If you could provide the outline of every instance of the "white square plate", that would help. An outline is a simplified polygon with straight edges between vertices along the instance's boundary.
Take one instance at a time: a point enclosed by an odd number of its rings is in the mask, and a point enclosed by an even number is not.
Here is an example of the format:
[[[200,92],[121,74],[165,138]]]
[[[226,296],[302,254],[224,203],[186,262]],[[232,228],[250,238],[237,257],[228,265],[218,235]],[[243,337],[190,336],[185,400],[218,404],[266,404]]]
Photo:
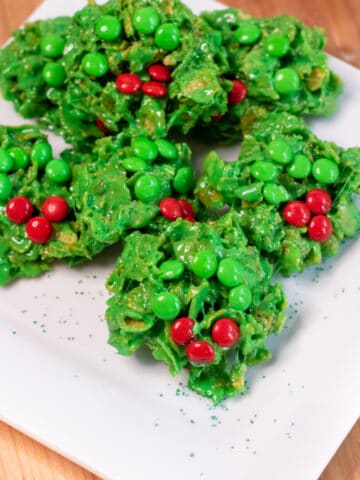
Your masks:
[[[71,270],[59,265],[52,273],[33,280],[24,280],[0,291],[0,415],[2,419],[105,478],[116,480],[137,480],[147,478],[161,480],[236,478],[240,480],[261,480],[265,478],[280,480],[316,480],[359,414],[360,386],[359,312],[360,308],[360,241],[349,242],[335,260],[284,282],[290,304],[288,321],[282,336],[272,338],[270,344],[274,359],[267,365],[249,370],[248,380],[250,388],[248,393],[217,408],[180,385],[185,379],[169,377],[166,366],[155,362],[145,351],[132,358],[121,358],[106,344],[107,328],[103,318],[106,296],[103,284],[118,253],[116,248],[86,266]],[[313,122],[315,132],[346,147],[359,143],[358,122],[360,115],[360,71],[331,58],[331,64],[344,80],[346,87],[339,112],[332,118]],[[43,18],[72,13],[86,3],[81,0],[64,1],[46,0],[33,17]],[[25,122],[14,113],[10,104],[0,100],[0,124],[20,124]],[[197,0],[196,10],[212,9],[217,5],[207,0]],[[61,149],[62,141],[52,135],[55,152]],[[220,150],[228,158],[234,158],[236,150]],[[206,148],[195,155],[201,161]]]

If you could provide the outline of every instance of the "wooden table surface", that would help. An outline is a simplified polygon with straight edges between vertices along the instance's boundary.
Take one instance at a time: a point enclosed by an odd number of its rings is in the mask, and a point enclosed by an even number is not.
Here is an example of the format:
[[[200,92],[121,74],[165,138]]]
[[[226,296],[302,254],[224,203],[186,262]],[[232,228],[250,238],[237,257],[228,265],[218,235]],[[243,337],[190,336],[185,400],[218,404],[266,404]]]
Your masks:
[[[257,16],[271,16],[283,13],[295,15],[311,25],[320,25],[326,28],[328,36],[328,51],[333,54],[356,66],[360,67],[360,0],[225,0],[229,5],[241,8]],[[95,476],[3,423],[0,422],[0,480],[98,480]],[[320,480],[360,480],[360,421],[358,421],[322,475]],[[22,23],[42,0],[0,0],[0,44],[6,39],[11,31]],[[70,0],[57,0],[66,2]]]

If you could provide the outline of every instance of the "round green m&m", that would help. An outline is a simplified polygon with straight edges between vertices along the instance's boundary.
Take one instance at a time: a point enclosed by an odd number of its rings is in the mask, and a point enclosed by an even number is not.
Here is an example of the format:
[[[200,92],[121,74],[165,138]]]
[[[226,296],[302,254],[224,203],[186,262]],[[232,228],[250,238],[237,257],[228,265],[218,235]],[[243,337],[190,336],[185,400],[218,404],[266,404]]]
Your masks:
[[[210,250],[201,250],[195,255],[191,265],[191,269],[195,274],[201,278],[206,279],[212,277],[215,273],[218,265],[217,258],[214,252]]]
[[[244,275],[244,271],[243,267],[239,261],[231,258],[227,258],[220,261],[217,271],[217,276],[220,282],[227,287],[233,287],[239,285],[243,280]]]
[[[262,189],[263,185],[264,184],[255,182],[244,186],[237,188],[235,192],[237,198],[239,198],[248,202],[254,202],[260,200],[262,196]]]
[[[50,62],[45,65],[42,71],[42,76],[44,81],[50,86],[56,88],[60,87],[64,84],[66,77],[66,72],[63,66],[58,63],[54,62]]]
[[[194,187],[195,181],[194,170],[190,167],[181,167],[177,172],[174,178],[173,182],[173,186],[176,191],[180,193],[186,193]]]
[[[318,182],[326,184],[332,184],[338,179],[339,175],[339,169],[337,164],[331,160],[327,158],[320,158],[313,163],[312,170],[312,175]]]
[[[229,303],[230,307],[239,310],[244,311],[250,307],[252,300],[252,294],[251,290],[248,286],[244,285],[240,285],[236,287],[231,289],[229,293]]]
[[[255,24],[249,23],[245,24],[245,23],[239,27],[235,32],[235,36],[236,40],[238,40],[240,44],[249,45],[254,43],[259,39],[261,35],[261,31],[259,27]]]
[[[177,279],[177,278],[181,277],[184,272],[184,264],[178,259],[171,259],[173,260],[169,260],[162,263],[159,268],[160,272],[160,278],[167,280]]]
[[[178,152],[175,146],[170,142],[164,139],[157,139],[159,140],[155,140],[155,145],[157,146],[159,153],[163,158],[171,160],[176,160],[178,157]]]
[[[151,162],[157,158],[158,154],[158,148],[154,142],[150,140],[145,137],[141,137],[136,139],[132,142],[131,149],[133,154],[138,157],[149,162]]]
[[[9,199],[12,190],[12,186],[9,178],[6,174],[2,173],[0,173],[0,199],[1,201],[5,201]]]
[[[275,165],[270,162],[264,161],[257,161],[252,164],[250,171],[252,176],[257,180],[263,182],[267,182],[275,180],[279,174],[279,169]]]
[[[181,310],[181,302],[178,296],[170,292],[163,292],[156,295],[152,298],[152,310],[155,315],[162,320],[173,320],[178,317]]]
[[[158,13],[154,8],[150,7],[142,7],[135,11],[132,18],[132,22],[134,29],[141,33],[148,35],[154,33],[160,24],[161,19]]]
[[[85,55],[82,60],[82,67],[85,73],[91,76],[97,77],[102,77],[107,73],[109,69],[109,65],[106,56],[98,52],[93,52]]]
[[[274,85],[275,89],[279,94],[284,95],[294,95],[299,91],[300,87],[300,78],[298,74],[293,68],[287,67],[288,68],[283,68],[277,71],[274,81]]]
[[[150,168],[149,167],[148,163],[143,159],[138,157],[129,157],[125,159],[124,159],[122,163],[123,166],[126,171],[136,173],[134,172],[142,171],[146,171]]]
[[[122,26],[120,20],[114,16],[110,15],[105,15],[100,17],[96,23],[95,31],[98,38],[108,41],[112,41],[118,38],[122,30]]]
[[[65,160],[61,159],[54,159],[49,161],[46,165],[45,170],[46,175],[48,179],[55,183],[60,184],[67,182],[71,177],[71,169],[69,165]]]
[[[9,149],[8,148],[7,152],[11,157],[12,158],[14,163],[14,167],[13,168],[17,170],[19,169],[23,169],[27,167],[29,162],[29,158],[26,152],[26,151],[19,147],[14,147]]]
[[[278,205],[283,202],[285,202],[289,200],[289,195],[286,189],[286,188],[281,185],[279,185],[271,183],[267,183],[264,187],[263,192],[264,197],[267,202],[273,205]]]
[[[11,156],[6,150],[0,149],[0,173],[6,173],[12,170],[14,166],[14,160]]]
[[[282,34],[278,33],[274,33],[267,36],[264,40],[264,49],[269,55],[273,57],[278,58],[282,57],[288,53],[290,47],[290,43],[288,37]]]
[[[268,150],[271,157],[274,161],[282,165],[288,164],[292,161],[293,157],[293,152],[291,146],[284,140],[280,139],[272,140],[268,146]]]
[[[34,145],[31,152],[31,158],[32,162],[37,163],[38,167],[40,168],[44,168],[45,166],[53,157],[52,149],[50,144],[45,142],[39,142]]]
[[[311,172],[312,164],[311,165],[311,160],[306,156],[302,154],[297,154],[299,155],[296,155],[292,164],[287,167],[287,173],[292,177],[296,179],[302,179],[307,177]]]
[[[155,44],[160,48],[164,50],[169,51],[176,49],[179,45],[181,40],[181,34],[179,29],[176,24],[170,23],[165,23],[157,28],[155,35]]]
[[[43,56],[50,58],[56,58],[62,56],[65,45],[65,40],[61,36],[54,34],[49,34],[42,39],[40,46],[41,52]]]
[[[155,176],[150,174],[148,175],[144,175],[137,179],[134,190],[136,198],[146,203],[150,203],[158,200],[161,192],[161,185],[159,179]]]
[[[44,82],[48,84],[50,88],[51,87],[56,87],[54,88],[60,87],[64,84],[66,77],[66,73],[64,67],[58,63],[54,62],[51,62],[46,64],[42,71],[42,75]]]

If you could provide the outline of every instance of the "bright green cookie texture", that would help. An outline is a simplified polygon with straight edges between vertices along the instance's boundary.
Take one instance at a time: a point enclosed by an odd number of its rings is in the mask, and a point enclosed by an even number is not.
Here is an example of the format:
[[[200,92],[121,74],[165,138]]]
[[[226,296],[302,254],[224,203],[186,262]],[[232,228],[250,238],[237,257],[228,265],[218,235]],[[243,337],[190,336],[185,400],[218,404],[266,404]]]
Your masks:
[[[285,275],[301,271],[308,266],[320,263],[322,258],[334,255],[338,253],[341,242],[355,235],[360,229],[360,213],[356,206],[354,194],[360,195],[360,148],[342,149],[333,143],[322,141],[311,132],[302,120],[289,114],[263,113],[263,118],[255,123],[245,136],[238,161],[227,163],[212,151],[205,160],[203,173],[198,181],[196,193],[201,203],[208,208],[217,209],[229,205],[240,213],[240,223],[251,244],[255,245],[276,264],[276,268]],[[332,236],[324,243],[313,242],[308,236],[306,227],[300,228],[292,227],[283,220],[283,209],[288,200],[304,200],[307,192],[315,188],[320,188],[329,192],[333,201],[333,205],[329,215],[334,227]],[[282,147],[286,148],[286,156],[292,159],[284,165],[274,159],[274,144],[278,155]],[[322,183],[318,178],[318,168],[326,181]]]
[[[159,213],[158,204],[162,198],[173,194],[172,183],[179,169],[189,165],[190,151],[186,144],[172,144],[177,151],[176,159],[171,161],[163,159],[159,153],[156,166],[147,165],[147,170],[127,171],[124,167],[124,163],[132,154],[132,144],[134,139],[124,133],[117,137],[101,139],[96,144],[92,153],[65,151],[61,157],[71,168],[71,178],[62,185],[48,177],[46,169],[35,161],[27,166],[4,174],[9,178],[12,190],[8,197],[0,201],[0,284],[5,284],[19,277],[37,275],[50,268],[55,259],[64,259],[71,265],[90,259],[110,245],[121,239],[127,231],[147,226]],[[39,215],[44,200],[52,195],[59,195],[66,199],[70,208],[70,215],[65,221],[53,224],[53,235],[50,241],[45,244],[36,244],[27,238],[24,224],[19,225],[11,222],[5,212],[5,206],[8,200],[15,196],[26,196],[34,206],[34,216]],[[0,145],[3,152],[14,147],[21,148],[30,157],[38,150],[37,146],[47,144],[46,138],[34,127],[0,127]],[[150,172],[159,184],[159,197],[152,202],[144,202],[135,197],[135,185],[140,178],[146,178]]]
[[[338,77],[330,70],[324,48],[326,40],[324,32],[321,28],[310,28],[297,19],[286,15],[270,18],[253,18],[236,9],[226,9],[203,13],[202,18],[220,35],[222,47],[218,49],[226,56],[228,67],[224,77],[230,79],[237,78],[247,85],[247,97],[241,104],[230,106],[228,112],[220,122],[213,122],[210,134],[208,127],[205,131],[207,137],[216,140],[238,140],[246,126],[241,120],[250,106],[261,105],[270,110],[284,111],[295,114],[316,114],[327,115],[332,113],[337,107],[339,95],[342,91],[342,85]],[[253,34],[255,28],[259,35],[253,36],[251,42],[241,40],[243,32],[250,32],[249,39]]]
[[[195,392],[210,398],[217,403],[244,390],[244,375],[247,367],[267,361],[271,355],[266,346],[268,334],[280,332],[285,319],[283,310],[285,301],[280,284],[271,282],[272,268],[268,262],[261,258],[257,249],[249,246],[240,226],[240,215],[233,211],[218,220],[192,224],[181,219],[171,223],[161,221],[150,225],[149,233],[134,232],[125,239],[124,248],[115,268],[106,284],[111,294],[106,315],[110,333],[109,341],[121,354],[130,355],[143,345],[148,345],[156,359],[166,361],[172,374],[178,374],[183,367],[190,371],[189,385]],[[173,297],[177,298],[180,304],[179,317],[189,317],[196,321],[194,331],[198,340],[205,340],[214,346],[216,353],[215,361],[208,366],[191,364],[186,357],[185,348],[174,343],[170,334],[173,318],[164,320],[157,315],[158,298],[172,293],[170,309],[166,306],[166,313],[171,313],[175,304]],[[241,285],[247,296],[246,301],[234,302],[234,292],[219,281],[215,273],[207,280],[192,273],[192,265],[197,254],[203,250],[214,252],[219,262],[228,258],[242,265]],[[241,331],[239,342],[230,349],[221,348],[211,340],[211,327],[216,320],[223,317],[230,317],[238,323]],[[164,262],[182,262],[185,271],[179,276],[168,278],[162,274]]]
[[[148,8],[148,0],[111,0],[103,5],[88,5],[76,13],[73,18],[49,20],[26,25],[24,29],[16,31],[12,42],[0,52],[0,67],[2,72],[0,85],[6,98],[13,101],[17,110],[24,116],[38,118],[41,124],[53,128],[68,141],[85,149],[89,144],[88,140],[93,140],[104,135],[95,123],[99,119],[113,135],[129,128],[136,134],[162,138],[174,127],[186,133],[202,119],[207,122],[217,111],[225,112],[227,107],[227,94],[222,85],[221,68],[214,61],[214,43],[211,30],[205,22],[191,13],[189,9],[178,0],[156,0],[151,3],[151,9],[159,24],[141,14],[143,7]],[[173,75],[166,98],[157,98],[145,95],[141,91],[135,94],[125,94],[118,91],[115,81],[119,74],[130,72],[139,75],[143,82],[149,81],[148,66],[161,63],[168,67]],[[44,55],[43,40],[49,37],[49,33],[62,36],[65,42],[62,55],[55,59]],[[44,81],[42,73],[45,66],[55,62],[65,68],[66,77],[60,85],[49,85]],[[98,22],[109,16],[120,22],[121,27],[114,39],[108,40],[99,32]],[[156,31],[149,33],[147,21]],[[179,37],[175,46],[174,31]],[[168,26],[165,30],[156,35],[163,26]],[[164,48],[161,42],[169,47]]]

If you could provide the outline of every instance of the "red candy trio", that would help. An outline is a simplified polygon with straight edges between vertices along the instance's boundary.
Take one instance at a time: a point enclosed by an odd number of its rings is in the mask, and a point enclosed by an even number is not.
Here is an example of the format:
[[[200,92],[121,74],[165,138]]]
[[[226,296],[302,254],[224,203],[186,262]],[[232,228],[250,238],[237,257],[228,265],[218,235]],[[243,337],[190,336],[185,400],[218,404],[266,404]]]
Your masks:
[[[59,196],[52,196],[47,198],[44,202],[41,209],[43,216],[38,216],[32,217],[34,208],[29,199],[25,197],[19,196],[11,199],[7,202],[5,210],[7,216],[11,222],[18,224],[26,224],[25,230],[28,238],[35,243],[43,244],[50,240],[52,233],[52,227],[51,222],[61,222],[68,216],[69,210],[68,204],[64,198]]]
[[[171,327],[171,339],[177,344],[182,346],[187,345],[186,350],[186,354],[189,360],[194,363],[204,364],[208,364],[214,361],[215,357],[215,349],[210,343],[200,340],[195,340],[195,336],[193,332],[193,327],[196,323],[191,318],[183,317],[174,321]],[[212,337],[214,342],[221,347],[225,348],[229,348],[236,344],[240,335],[239,325],[232,318],[221,318],[215,322],[212,328]]]
[[[297,227],[303,227],[308,225],[307,231],[310,238],[315,241],[320,242],[324,242],[329,239],[333,231],[332,221],[325,215],[330,211],[332,204],[331,196],[327,191],[320,189],[313,189],[307,193],[305,202],[296,200],[290,202],[285,206],[283,214],[285,221],[291,225]],[[311,219],[311,214],[315,215]]]
[[[187,201],[183,199],[178,200],[171,197],[166,198],[162,199],[159,206],[161,214],[170,221],[174,221],[178,218],[182,218],[188,221],[193,222],[195,221],[195,214],[192,205]]]

